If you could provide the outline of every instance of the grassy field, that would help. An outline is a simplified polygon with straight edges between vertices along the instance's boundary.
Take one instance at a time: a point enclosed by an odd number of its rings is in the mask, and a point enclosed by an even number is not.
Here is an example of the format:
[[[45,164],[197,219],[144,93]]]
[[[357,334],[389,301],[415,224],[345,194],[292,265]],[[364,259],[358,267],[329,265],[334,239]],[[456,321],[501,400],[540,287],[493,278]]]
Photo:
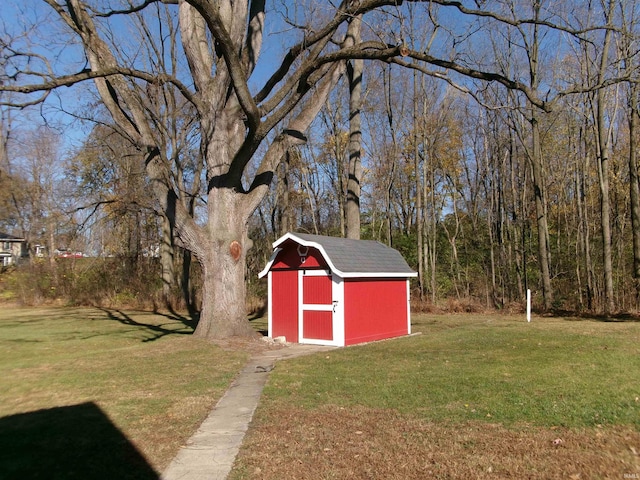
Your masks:
[[[537,318],[529,325],[520,318],[475,315],[471,316],[415,316],[414,331],[422,331],[422,335],[336,350],[329,353],[280,362],[273,372],[231,477],[235,479],[424,478],[640,478],[640,321],[616,322],[555,318]]]
[[[556,318],[535,318],[531,324],[505,316],[415,316],[414,330],[423,334],[280,362],[272,374],[232,475],[231,479],[426,478],[640,478],[640,321],[610,322]],[[0,478],[111,478],[156,479],[227,387],[256,346],[249,343],[214,344],[191,338],[192,323],[178,315],[98,309],[4,309],[0,310]],[[261,318],[254,323],[259,330],[267,325]]]
[[[192,326],[186,318],[174,315],[94,309],[16,309],[3,307],[0,311],[0,478],[120,479],[125,478],[156,478],[207,414],[248,359],[249,353],[238,348],[223,348],[191,337]]]

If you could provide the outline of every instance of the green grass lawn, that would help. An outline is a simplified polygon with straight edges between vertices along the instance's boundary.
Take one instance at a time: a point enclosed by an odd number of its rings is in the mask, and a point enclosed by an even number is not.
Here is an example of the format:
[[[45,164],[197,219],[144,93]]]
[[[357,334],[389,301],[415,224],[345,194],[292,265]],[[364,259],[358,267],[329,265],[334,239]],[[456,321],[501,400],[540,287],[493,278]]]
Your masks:
[[[531,325],[516,317],[477,315],[415,316],[413,329],[423,334],[279,362],[273,371],[231,477],[271,479],[380,478],[636,478],[640,477],[640,321],[610,322],[556,318],[535,318]],[[177,315],[82,308],[4,309],[0,310],[0,478],[156,478],[214,405],[248,358],[249,352],[229,342],[227,349],[192,337],[190,320]],[[267,323],[257,319],[258,330]]]
[[[245,364],[249,354],[238,349],[225,349],[191,336],[192,328],[188,319],[174,315],[86,308],[70,309],[45,308],[25,309],[4,307],[0,312],[0,478],[152,478],[166,466],[186,439],[190,436],[226,389],[233,377]]]
[[[435,478],[477,478],[499,472],[498,478],[621,478],[625,474],[640,474],[640,322],[608,322],[554,318],[535,318],[529,325],[521,318],[497,316],[469,315],[465,316],[415,316],[414,331],[422,331],[421,335],[347,348],[279,363],[269,379],[249,437],[231,478],[279,478],[289,469],[290,478],[422,478],[428,473]],[[486,456],[490,450],[496,452],[496,458]]]
[[[287,364],[272,377],[265,396],[294,405],[315,408],[327,404],[347,407],[356,405],[379,408],[392,408],[400,412],[416,415],[426,420],[463,420],[487,418],[508,425],[524,422],[540,426],[558,426],[581,427],[608,424],[631,424],[640,429],[640,323],[571,322],[542,319],[530,325],[493,317],[465,317],[460,324],[451,324],[451,317],[420,318],[417,327],[423,335],[334,351],[321,361],[316,357],[307,357]]]

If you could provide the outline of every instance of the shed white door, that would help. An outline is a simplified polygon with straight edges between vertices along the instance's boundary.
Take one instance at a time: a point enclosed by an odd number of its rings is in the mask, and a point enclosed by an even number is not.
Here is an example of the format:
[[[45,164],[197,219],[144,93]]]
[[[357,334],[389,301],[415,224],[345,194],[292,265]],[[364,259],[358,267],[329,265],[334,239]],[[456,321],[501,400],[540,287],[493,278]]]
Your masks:
[[[334,339],[333,333],[334,311],[332,274],[323,270],[302,270],[300,277],[300,313],[299,318],[301,343],[332,343]]]

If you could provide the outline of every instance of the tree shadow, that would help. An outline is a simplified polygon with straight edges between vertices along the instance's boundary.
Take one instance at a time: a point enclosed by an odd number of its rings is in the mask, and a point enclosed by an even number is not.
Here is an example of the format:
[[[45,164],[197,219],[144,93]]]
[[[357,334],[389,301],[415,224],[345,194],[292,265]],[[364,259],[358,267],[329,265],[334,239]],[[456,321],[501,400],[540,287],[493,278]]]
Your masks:
[[[265,316],[267,310],[267,306],[261,306],[261,307],[255,310],[251,313],[249,317],[249,321],[251,321],[262,318]]]
[[[154,307],[154,313],[165,317],[174,320],[178,321],[193,331],[197,326],[199,322],[200,318],[200,312],[189,307],[188,316],[183,315],[176,311],[172,306],[168,305],[167,309],[169,313],[165,313],[158,310]]]
[[[62,479],[66,480],[117,479],[137,479],[141,480],[160,479],[159,475],[149,464],[145,458],[99,407],[92,402],[82,404],[42,410],[0,418],[0,476],[4,479]]]
[[[268,329],[262,329],[258,328],[257,330],[256,328],[256,332],[264,337],[267,337],[268,335]]]
[[[150,332],[152,336],[143,340],[143,342],[149,342],[157,340],[165,336],[178,334],[183,335],[191,335],[197,326],[198,320],[175,313],[165,313],[154,311],[153,313],[171,320],[170,325],[175,325],[176,321],[182,324],[183,328],[169,328],[163,324],[145,323],[137,320],[121,310],[115,309],[110,309],[103,307],[97,307],[102,311],[107,314],[108,318],[125,325],[143,328]]]
[[[251,312],[247,320],[252,323],[254,328],[257,332],[263,336],[268,336],[268,328],[259,328],[261,327],[268,325],[265,315],[267,311],[267,306],[266,304],[258,308]]]
[[[561,310],[555,310],[548,315],[554,317],[561,317],[571,321],[594,321],[611,323],[640,322],[640,315],[629,313],[620,313],[608,315]]]

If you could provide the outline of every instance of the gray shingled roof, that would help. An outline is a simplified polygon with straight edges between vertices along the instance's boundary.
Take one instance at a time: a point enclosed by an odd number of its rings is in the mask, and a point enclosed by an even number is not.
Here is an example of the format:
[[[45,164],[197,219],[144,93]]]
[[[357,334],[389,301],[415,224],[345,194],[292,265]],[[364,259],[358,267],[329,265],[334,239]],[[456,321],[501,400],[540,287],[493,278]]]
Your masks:
[[[327,259],[341,274],[358,273],[373,274],[377,273],[396,274],[407,276],[408,277],[417,275],[409,266],[398,251],[379,242],[371,240],[358,240],[299,233],[290,234],[304,241],[319,244],[329,258]]]
[[[0,233],[0,240],[5,241],[12,241],[21,242],[25,241],[25,239],[11,235],[1,232]]]

